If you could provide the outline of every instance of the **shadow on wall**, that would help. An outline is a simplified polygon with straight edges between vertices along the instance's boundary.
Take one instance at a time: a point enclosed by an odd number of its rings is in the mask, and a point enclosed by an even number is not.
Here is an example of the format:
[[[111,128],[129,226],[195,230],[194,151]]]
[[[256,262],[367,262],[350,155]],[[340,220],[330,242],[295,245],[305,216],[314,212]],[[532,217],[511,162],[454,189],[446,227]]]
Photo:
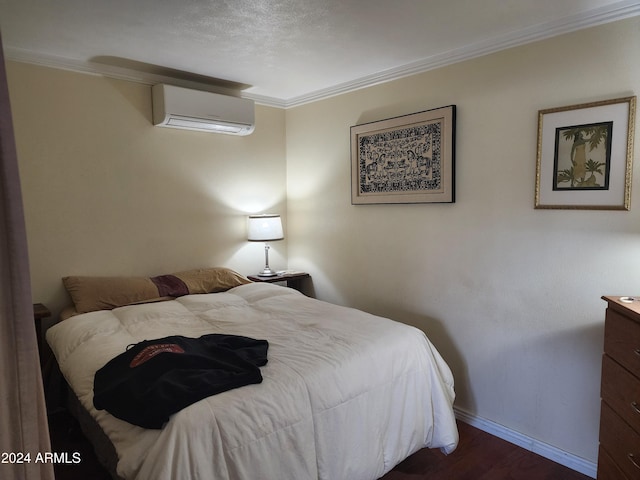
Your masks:
[[[456,396],[455,406],[473,417],[480,411],[486,420],[508,426],[508,429],[593,462],[597,459],[600,406],[600,382],[604,329],[604,305],[601,321],[572,328],[529,335],[524,331],[517,342],[506,345],[498,343],[481,358],[472,358],[464,354],[442,321],[419,313],[396,310],[393,314],[377,313],[414,326],[424,331],[452,370],[454,376]]]
[[[467,364],[465,359],[458,349],[454,340],[450,335],[445,326],[440,320],[419,313],[402,311],[398,311],[393,314],[380,314],[393,319],[416,327],[424,332],[451,369],[454,377],[456,397],[456,403],[460,398],[464,398],[465,408],[475,412],[475,404],[470,382]]]
[[[403,116],[438,108],[442,107],[444,105],[426,105],[416,104],[415,100],[402,103],[398,102],[363,111],[357,121],[356,125],[360,125]]]

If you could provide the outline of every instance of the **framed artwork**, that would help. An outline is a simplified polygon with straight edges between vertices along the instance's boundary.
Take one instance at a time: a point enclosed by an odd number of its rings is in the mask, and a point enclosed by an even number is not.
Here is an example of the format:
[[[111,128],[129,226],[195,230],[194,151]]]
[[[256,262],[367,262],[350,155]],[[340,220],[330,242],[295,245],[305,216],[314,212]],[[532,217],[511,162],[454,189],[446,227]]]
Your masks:
[[[636,96],[543,110],[538,112],[538,134],[535,197],[535,208],[545,209],[578,209],[629,210],[630,205]]]
[[[451,203],[455,202],[454,181],[455,136],[455,122],[456,106],[449,106],[351,127],[352,204],[411,203]]]

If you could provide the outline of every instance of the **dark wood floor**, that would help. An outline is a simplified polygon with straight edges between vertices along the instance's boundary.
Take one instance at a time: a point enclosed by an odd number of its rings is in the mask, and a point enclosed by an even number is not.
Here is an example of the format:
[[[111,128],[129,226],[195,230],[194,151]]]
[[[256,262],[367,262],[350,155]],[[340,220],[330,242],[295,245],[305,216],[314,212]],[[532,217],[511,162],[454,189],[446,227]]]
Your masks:
[[[386,475],[380,480],[552,480],[588,480],[588,477],[463,423],[458,421],[460,440],[457,450],[447,457],[438,450],[424,449],[411,456]],[[49,421],[53,452],[79,452],[82,460],[79,464],[55,464],[56,480],[107,480],[111,477],[101,468],[90,446],[84,437],[76,421],[67,413],[61,412],[50,416]]]
[[[422,449],[401,463],[380,480],[527,480],[587,480],[591,478],[584,475],[466,424],[458,421],[460,440],[457,449],[448,456],[438,450]]]

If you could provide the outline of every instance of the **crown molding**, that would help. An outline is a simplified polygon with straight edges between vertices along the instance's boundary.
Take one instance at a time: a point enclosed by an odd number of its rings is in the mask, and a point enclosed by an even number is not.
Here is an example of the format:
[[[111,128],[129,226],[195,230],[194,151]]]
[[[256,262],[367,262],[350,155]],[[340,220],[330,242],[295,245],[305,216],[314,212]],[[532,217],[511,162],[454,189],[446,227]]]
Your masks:
[[[522,45],[587,28],[640,15],[640,0],[623,0],[607,6],[540,24],[504,35],[490,38],[483,41],[419,60],[411,63],[298,96],[289,98],[279,98],[247,92],[238,92],[204,83],[97,63],[43,54],[9,46],[5,46],[5,58],[9,60],[83,73],[97,75],[151,85],[159,83],[167,83],[188,88],[202,89],[249,98],[260,104],[284,109],[298,106],[421,73]]]
[[[151,85],[163,83],[189,88],[208,91],[233,96],[245,96],[236,89],[226,87],[216,83],[214,78],[211,82],[199,81],[187,78],[183,78],[144,71],[102,63],[89,61],[84,61],[51,55],[47,55],[8,46],[5,50],[5,56],[7,60],[31,64],[110,78]]]
[[[540,24],[508,34],[491,38],[477,43],[425,58],[421,60],[354,80],[296,97],[285,100],[285,109],[313,102],[428,71],[515,47],[583,29],[640,15],[640,0],[624,0],[607,6]]]

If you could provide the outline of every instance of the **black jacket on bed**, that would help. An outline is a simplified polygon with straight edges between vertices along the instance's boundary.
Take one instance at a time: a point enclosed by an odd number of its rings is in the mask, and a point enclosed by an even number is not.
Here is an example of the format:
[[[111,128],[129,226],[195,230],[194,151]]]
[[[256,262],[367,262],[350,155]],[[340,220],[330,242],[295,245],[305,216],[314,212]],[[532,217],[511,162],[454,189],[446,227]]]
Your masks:
[[[96,409],[104,409],[116,417],[144,428],[161,428],[172,414],[206,397],[242,386],[262,382],[259,366],[267,364],[268,341],[239,336],[220,334],[211,334],[196,338],[173,336],[141,342],[129,347],[125,352],[114,358],[96,372],[94,380],[94,405]]]

